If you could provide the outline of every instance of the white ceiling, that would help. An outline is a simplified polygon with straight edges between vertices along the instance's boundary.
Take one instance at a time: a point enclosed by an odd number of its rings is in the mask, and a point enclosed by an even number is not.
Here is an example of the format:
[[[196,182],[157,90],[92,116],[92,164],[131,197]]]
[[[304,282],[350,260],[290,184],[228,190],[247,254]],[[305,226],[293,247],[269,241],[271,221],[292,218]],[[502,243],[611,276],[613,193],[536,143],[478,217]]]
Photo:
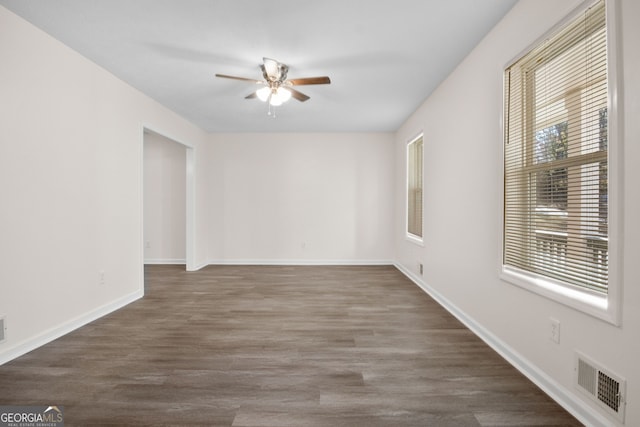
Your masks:
[[[3,5],[120,78],[207,131],[216,132],[394,132],[517,1],[510,0],[269,0],[0,0]],[[303,104],[293,99],[279,108],[275,119],[267,115],[267,106],[257,99],[245,100],[244,96],[256,89],[251,83],[213,77],[218,73],[261,79],[260,65],[264,56],[289,64],[289,78],[328,75],[332,85],[299,86],[311,99]]]

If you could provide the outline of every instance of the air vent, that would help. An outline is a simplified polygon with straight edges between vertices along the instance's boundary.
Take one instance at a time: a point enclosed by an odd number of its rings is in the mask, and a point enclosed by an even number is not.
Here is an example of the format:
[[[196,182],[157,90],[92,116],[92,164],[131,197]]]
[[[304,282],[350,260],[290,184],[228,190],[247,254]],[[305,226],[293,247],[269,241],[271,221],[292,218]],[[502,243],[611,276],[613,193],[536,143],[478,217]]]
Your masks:
[[[580,353],[576,351],[576,368],[575,383],[578,389],[582,391],[593,400],[597,402],[610,414],[614,416],[620,421],[624,422],[625,397],[626,381],[622,379]]]

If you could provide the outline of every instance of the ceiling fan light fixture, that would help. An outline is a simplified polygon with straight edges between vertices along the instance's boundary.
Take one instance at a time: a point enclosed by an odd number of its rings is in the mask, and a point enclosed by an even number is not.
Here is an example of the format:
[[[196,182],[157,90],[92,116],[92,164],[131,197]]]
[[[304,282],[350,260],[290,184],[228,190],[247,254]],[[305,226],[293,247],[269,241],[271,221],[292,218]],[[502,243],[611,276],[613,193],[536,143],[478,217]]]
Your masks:
[[[331,82],[328,76],[324,76],[290,79],[286,78],[289,70],[288,66],[275,60],[264,57],[263,63],[260,67],[262,71],[264,80],[260,80],[223,74],[216,74],[216,77],[252,82],[263,86],[261,88],[246,96],[245,99],[250,99],[257,98],[269,105],[269,113],[271,116],[271,107],[278,107],[289,100],[294,97],[297,101],[304,102],[311,98],[299,91],[292,86],[330,84]]]
[[[271,106],[279,106],[291,99],[292,95],[291,91],[287,89],[280,87],[265,87],[256,91],[256,96],[264,102],[268,101]]]
[[[261,101],[266,102],[269,98],[272,92],[270,87],[266,86],[256,91],[257,96]]]
[[[279,87],[276,92],[275,96],[280,99],[281,103],[287,102],[291,97],[292,95],[291,91],[285,88],[281,87]]]
[[[282,105],[282,102],[280,98],[275,95],[272,94],[271,98],[269,102],[271,106],[277,106],[275,107]]]

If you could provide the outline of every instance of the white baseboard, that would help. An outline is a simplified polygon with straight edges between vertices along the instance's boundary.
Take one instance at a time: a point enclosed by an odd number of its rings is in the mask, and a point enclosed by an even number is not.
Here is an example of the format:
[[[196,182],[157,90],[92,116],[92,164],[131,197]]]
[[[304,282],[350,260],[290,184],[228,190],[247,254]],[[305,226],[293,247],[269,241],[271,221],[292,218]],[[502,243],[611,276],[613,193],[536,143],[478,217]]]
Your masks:
[[[70,320],[58,326],[48,330],[32,338],[26,340],[0,353],[0,366],[8,362],[40,347],[77,329],[108,314],[121,308],[143,297],[145,291],[139,290],[100,307],[87,313]]]
[[[188,265],[186,265],[186,270],[192,272],[197,271],[209,265],[209,263],[205,262],[204,263],[198,264],[192,267],[191,267]]]
[[[541,370],[520,354],[481,325],[437,291],[427,284],[420,278],[400,264],[394,263],[395,267],[412,281],[494,350],[559,404],[581,422],[588,426],[599,427],[607,427],[612,425],[611,420],[602,415]]]
[[[145,259],[143,264],[158,265],[184,265],[186,264],[186,260],[184,259]]]
[[[207,262],[199,264],[191,268],[187,263],[185,259],[147,259],[143,261],[145,265],[185,265],[187,271],[197,271],[209,265]]]
[[[389,260],[353,260],[331,259],[224,259],[222,260],[210,260],[208,265],[287,265],[310,266],[318,265],[337,266],[343,265],[348,266],[381,265],[394,265],[393,261]]]

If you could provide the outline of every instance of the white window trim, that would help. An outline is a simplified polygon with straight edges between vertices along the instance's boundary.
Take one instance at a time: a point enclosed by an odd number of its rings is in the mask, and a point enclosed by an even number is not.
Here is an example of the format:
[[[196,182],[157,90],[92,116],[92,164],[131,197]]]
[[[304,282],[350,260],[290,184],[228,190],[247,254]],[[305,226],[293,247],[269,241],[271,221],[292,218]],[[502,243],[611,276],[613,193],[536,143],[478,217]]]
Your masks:
[[[405,239],[410,242],[420,246],[424,247],[424,195],[422,199],[422,232],[423,236],[418,236],[409,232],[408,215],[408,208],[409,204],[407,191],[409,184],[409,172],[408,168],[409,162],[409,153],[408,146],[420,138],[422,138],[423,143],[422,157],[423,177],[423,196],[424,194],[424,148],[425,144],[424,137],[424,132],[421,130],[408,140],[405,146],[405,189],[404,188],[405,198],[404,202],[405,208],[405,225],[404,229],[405,233]]]
[[[424,239],[421,237],[415,235],[408,232],[406,232],[406,240],[420,246],[424,247]]]
[[[604,295],[569,286],[556,281],[511,267],[502,265],[504,230],[501,226],[503,235],[500,241],[500,278],[507,282],[615,325],[621,325],[621,317],[623,282],[623,214],[622,193],[623,141],[622,104],[618,96],[623,93],[618,59],[619,55],[618,48],[619,31],[618,0],[606,0],[608,81],[608,137],[609,191],[608,195],[609,235],[609,272],[608,293]],[[583,3],[559,23],[505,65],[505,70],[526,53],[544,41],[549,35],[553,34],[593,4],[594,0],[588,0]],[[504,102],[500,123],[504,130]],[[504,212],[504,198],[502,198],[502,212]],[[504,163],[502,173],[504,177]]]

